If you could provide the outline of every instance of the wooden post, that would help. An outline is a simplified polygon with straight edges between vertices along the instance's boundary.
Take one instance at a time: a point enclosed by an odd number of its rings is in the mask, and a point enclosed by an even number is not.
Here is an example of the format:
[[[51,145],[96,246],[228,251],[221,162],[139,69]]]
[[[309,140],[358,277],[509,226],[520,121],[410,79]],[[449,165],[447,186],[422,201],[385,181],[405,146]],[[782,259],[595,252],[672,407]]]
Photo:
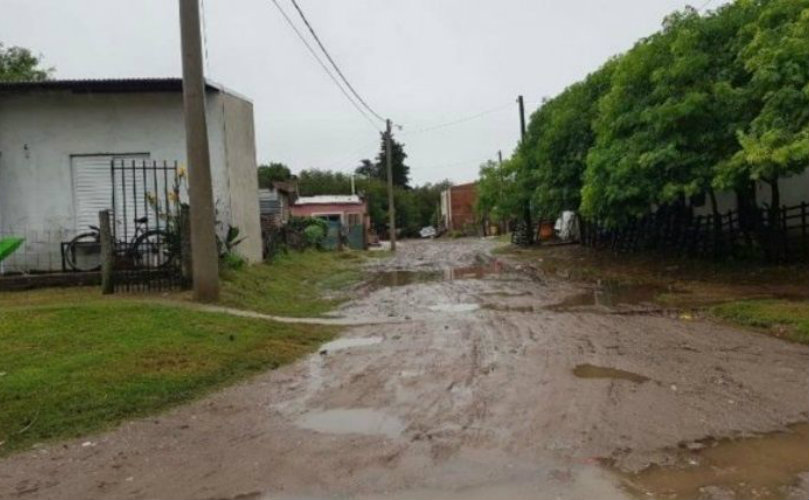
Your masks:
[[[99,227],[101,250],[101,266],[102,288],[102,294],[108,295],[114,293],[113,273],[114,259],[114,244],[112,236],[110,217],[110,210],[103,210],[99,212]]]

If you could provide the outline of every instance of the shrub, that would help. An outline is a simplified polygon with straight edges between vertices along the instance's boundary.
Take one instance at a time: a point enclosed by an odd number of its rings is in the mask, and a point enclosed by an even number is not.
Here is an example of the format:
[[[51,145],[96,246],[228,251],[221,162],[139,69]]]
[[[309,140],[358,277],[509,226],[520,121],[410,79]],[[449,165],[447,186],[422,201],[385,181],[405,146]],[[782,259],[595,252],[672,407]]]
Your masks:
[[[321,225],[313,224],[308,226],[304,229],[304,233],[308,246],[317,248],[321,248],[325,239],[326,233]]]

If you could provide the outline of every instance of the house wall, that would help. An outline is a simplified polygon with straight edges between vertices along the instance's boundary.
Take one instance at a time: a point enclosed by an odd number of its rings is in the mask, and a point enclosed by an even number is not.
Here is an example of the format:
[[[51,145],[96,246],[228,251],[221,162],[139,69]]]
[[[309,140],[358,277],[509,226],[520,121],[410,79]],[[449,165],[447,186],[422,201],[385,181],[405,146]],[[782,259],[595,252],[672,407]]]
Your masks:
[[[244,240],[237,248],[242,256],[252,262],[262,261],[262,248],[259,205],[257,195],[258,189],[256,151],[253,111],[252,103],[228,94],[221,94],[224,106],[225,148],[230,199],[230,223],[239,228]]]
[[[150,159],[186,162],[186,145],[181,92],[106,93],[73,93],[69,91],[37,91],[0,94],[0,235],[16,234],[27,238],[26,246],[5,263],[5,270],[56,270],[61,268],[59,243],[88,228],[76,227],[70,157],[77,155],[149,153]],[[221,92],[209,92],[207,96],[208,124],[214,197],[218,200],[219,220],[230,221],[233,212],[236,221],[244,221],[247,237],[258,240],[260,259],[260,233],[244,214],[252,201],[256,220],[258,216],[256,190],[248,197],[249,181],[241,181],[242,176],[255,180],[255,148],[243,155],[254,157],[252,175],[243,176],[248,164],[238,151],[248,141],[231,137],[230,154],[226,150],[226,115],[234,120],[233,133],[252,131],[252,122],[248,128],[243,122],[252,119],[252,111],[248,114],[234,105],[227,105]],[[244,249],[246,258],[255,258],[252,240]],[[237,175],[228,175],[228,159],[234,160]],[[238,177],[233,190],[235,196],[231,197],[231,177]]]
[[[779,185],[781,204],[791,208],[804,202],[809,202],[809,167],[801,173],[788,177],[779,179]],[[732,192],[720,192],[716,195],[719,212],[725,214],[729,211],[737,209],[736,194]],[[756,200],[759,206],[769,205],[771,198],[771,188],[769,184],[759,181],[756,185]],[[705,204],[694,208],[695,215],[712,215],[711,201],[707,198]]]
[[[449,198],[448,202],[449,208],[449,219],[448,230],[463,230],[470,225],[475,226],[477,223],[477,215],[475,211],[475,207],[477,200],[477,185],[474,183],[454,186],[449,189]]]
[[[319,204],[293,205],[290,208],[291,215],[297,217],[306,217],[329,214],[340,214],[342,223],[347,223],[349,214],[356,214],[361,216],[359,220],[364,221],[367,213],[367,204]]]

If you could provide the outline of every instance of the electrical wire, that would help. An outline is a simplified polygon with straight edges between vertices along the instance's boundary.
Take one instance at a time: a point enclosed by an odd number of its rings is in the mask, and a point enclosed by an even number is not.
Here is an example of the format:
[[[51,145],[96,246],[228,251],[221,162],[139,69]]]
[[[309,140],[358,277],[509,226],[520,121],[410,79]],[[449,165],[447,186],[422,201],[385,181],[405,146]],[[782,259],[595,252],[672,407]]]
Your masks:
[[[494,108],[471,115],[447,122],[410,131],[405,130],[402,135],[414,135],[450,127],[461,124],[499,112],[513,106],[513,103],[510,102]]]
[[[306,47],[318,63],[344,95],[355,108],[369,123],[377,132],[381,132],[373,120],[351,97],[317,54],[313,47],[309,43],[300,31],[295,25],[292,20],[280,5],[277,0],[271,0],[277,8],[291,28]]]
[[[356,98],[371,114],[382,122],[387,121],[383,117],[367,104],[367,103],[354,88],[347,79],[326,48],[310,23],[296,0],[291,0],[291,2],[297,11],[304,23],[334,69],[348,88]]]
[[[698,12],[704,12],[711,4],[715,0],[707,0],[698,10]]]

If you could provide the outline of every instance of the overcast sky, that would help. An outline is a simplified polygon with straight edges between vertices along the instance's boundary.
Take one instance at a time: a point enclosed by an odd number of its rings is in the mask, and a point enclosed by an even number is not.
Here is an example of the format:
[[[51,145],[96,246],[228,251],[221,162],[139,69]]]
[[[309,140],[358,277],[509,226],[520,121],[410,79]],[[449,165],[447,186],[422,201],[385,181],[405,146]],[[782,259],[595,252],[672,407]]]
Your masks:
[[[405,128],[395,134],[404,142],[413,180],[418,183],[450,179],[458,183],[475,179],[479,164],[502,150],[506,156],[514,150],[520,133],[515,96],[524,93],[529,115],[544,96],[552,96],[598,67],[611,56],[630,48],[636,40],[656,31],[665,15],[690,3],[678,0],[297,0],[349,81],[373,108]],[[350,171],[364,158],[377,155],[379,133],[351,106],[281,17],[271,0],[204,0],[209,78],[250,97],[254,101],[259,162],[282,161],[296,170],[314,167]],[[154,77],[181,75],[177,0],[2,0],[0,40],[7,45],[22,45],[42,54],[59,78]],[[496,109],[481,118],[418,134],[419,130]],[[295,22],[300,21],[289,0],[278,0]],[[693,0],[690,4],[700,8],[705,0]],[[724,2],[714,0],[711,9]]]

